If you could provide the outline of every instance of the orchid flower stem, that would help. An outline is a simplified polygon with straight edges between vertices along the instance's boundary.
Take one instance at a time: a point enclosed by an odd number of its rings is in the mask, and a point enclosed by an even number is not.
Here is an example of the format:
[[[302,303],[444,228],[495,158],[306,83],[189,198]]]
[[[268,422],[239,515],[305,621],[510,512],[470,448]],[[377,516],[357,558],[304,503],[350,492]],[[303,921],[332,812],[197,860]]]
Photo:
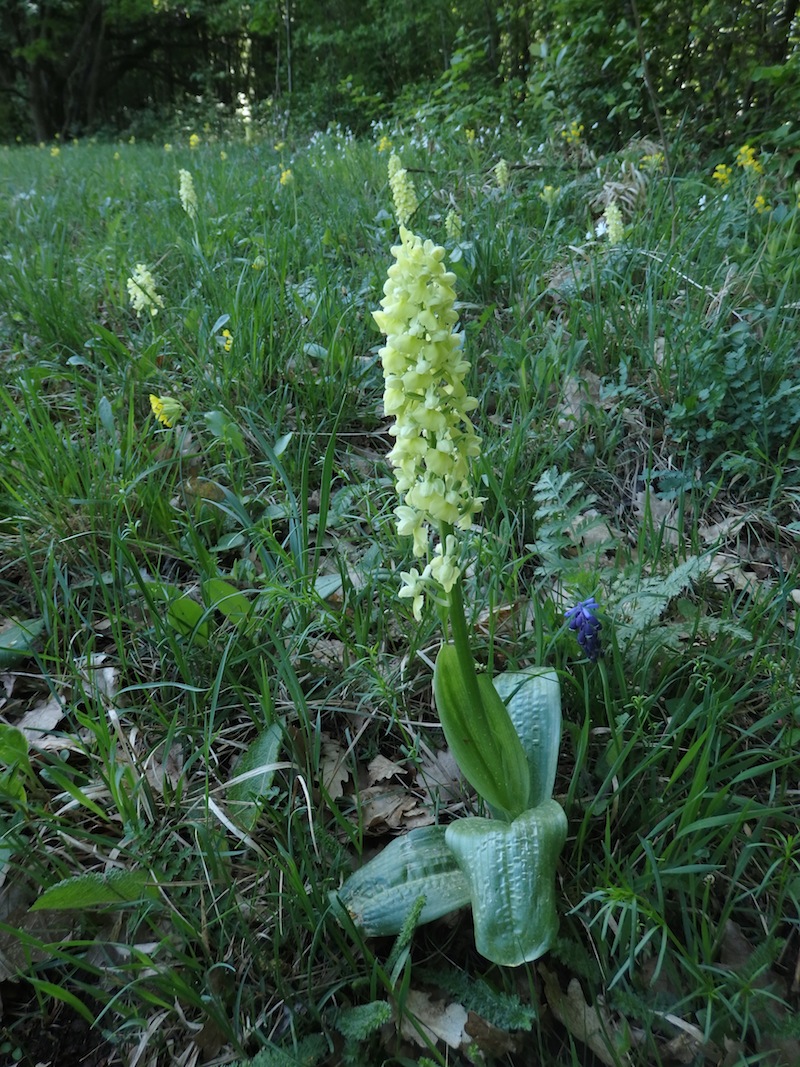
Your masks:
[[[470,645],[463,600],[461,578],[459,578],[451,590],[449,596],[449,624],[454,646],[456,650],[461,674],[470,696],[470,701],[476,712],[483,705],[478,686],[475,664]],[[447,534],[452,533],[452,527],[442,525],[441,530],[442,543],[445,543]]]

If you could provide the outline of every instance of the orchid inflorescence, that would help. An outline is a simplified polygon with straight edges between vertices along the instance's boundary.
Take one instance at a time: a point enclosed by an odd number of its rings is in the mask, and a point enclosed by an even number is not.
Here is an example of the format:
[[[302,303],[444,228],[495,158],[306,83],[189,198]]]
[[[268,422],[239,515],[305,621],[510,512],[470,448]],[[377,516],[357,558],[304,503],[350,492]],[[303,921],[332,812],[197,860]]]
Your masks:
[[[415,618],[420,618],[425,591],[435,582],[448,594],[460,575],[457,541],[453,529],[468,530],[484,501],[473,493],[470,477],[470,461],[480,455],[480,443],[468,415],[479,403],[468,394],[463,381],[471,365],[462,356],[462,335],[454,331],[458,318],[455,308],[454,275],[444,268],[445,249],[400,227],[401,243],[391,250],[396,261],[389,269],[380,310],[372,314],[387,340],[380,353],[384,372],[384,407],[387,415],[396,418],[390,432],[397,440],[388,457],[394,469],[401,504],[394,510],[400,535],[413,537],[413,553],[418,559],[429,555],[431,527],[440,533],[431,559],[421,573],[416,567],[402,574],[404,584],[399,595],[412,598]]]

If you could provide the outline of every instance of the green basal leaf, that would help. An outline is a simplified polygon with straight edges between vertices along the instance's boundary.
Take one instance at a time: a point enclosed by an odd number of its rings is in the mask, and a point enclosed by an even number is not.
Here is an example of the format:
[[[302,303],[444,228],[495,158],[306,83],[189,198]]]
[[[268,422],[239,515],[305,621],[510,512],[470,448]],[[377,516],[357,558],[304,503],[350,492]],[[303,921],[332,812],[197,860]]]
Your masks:
[[[29,746],[27,739],[21,730],[6,724],[0,723],[0,763],[8,767],[20,766],[26,773],[33,774],[28,757]]]
[[[469,884],[477,949],[487,959],[498,964],[512,966],[534,961],[548,950],[557,934],[558,922],[555,900],[555,878],[558,858],[566,839],[567,823],[565,814],[556,801],[549,800],[537,807],[526,811],[510,824],[479,818],[460,819],[447,827],[445,838]]]
[[[494,686],[506,706],[527,758],[530,781],[529,807],[536,807],[552,797],[555,781],[560,745],[562,720],[561,711],[560,685],[555,671],[542,668],[531,668],[524,671],[509,671],[495,677]]]
[[[262,732],[243,754],[234,768],[234,778],[238,779],[228,789],[228,800],[238,805],[235,814],[237,822],[249,831],[253,829],[258,819],[261,808],[260,801],[271,790],[278,753],[283,742],[283,730],[280,723],[274,722]]]
[[[208,644],[210,634],[206,609],[186,594],[169,603],[167,614],[168,620],[173,627],[185,636],[190,637],[200,646],[204,646]]]
[[[250,614],[252,605],[248,598],[233,585],[219,578],[212,578],[202,582],[203,598],[209,606],[219,611],[235,624],[240,624],[246,621]]]
[[[34,642],[44,629],[44,621],[40,619],[34,619],[14,624],[0,632],[0,669],[6,669],[10,668],[31,655]]]
[[[345,907],[352,920],[369,936],[395,935],[401,932],[417,907],[419,924],[427,923],[469,903],[470,896],[467,881],[445,841],[445,827],[427,826],[414,829],[404,836],[396,838],[375,857],[351,875],[337,893],[335,902]],[[424,897],[424,904],[419,908],[419,899]]]
[[[505,705],[489,677],[484,675],[477,676],[480,704],[476,708],[468,682],[464,677],[455,645],[443,645],[437,657],[434,674],[434,692],[437,709],[448,745],[462,772],[483,799],[494,808],[512,818],[522,813],[529,805],[530,777],[526,755]]]

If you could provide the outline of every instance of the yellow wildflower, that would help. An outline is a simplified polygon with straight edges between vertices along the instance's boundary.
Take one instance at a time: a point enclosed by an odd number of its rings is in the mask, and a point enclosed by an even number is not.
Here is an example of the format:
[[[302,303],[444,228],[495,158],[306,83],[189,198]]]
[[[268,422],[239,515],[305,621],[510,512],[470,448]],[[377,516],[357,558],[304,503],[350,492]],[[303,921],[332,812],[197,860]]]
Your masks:
[[[168,153],[172,151],[172,144],[170,143],[165,143],[164,146],[164,151]]]
[[[137,316],[144,310],[148,310],[152,316],[157,315],[159,308],[164,308],[164,299],[156,292],[156,285],[151,272],[145,264],[136,264],[133,274],[126,282],[130,300]]]
[[[561,130],[561,137],[565,140],[568,145],[578,145],[581,141],[584,130],[584,125],[573,120],[568,129]]]
[[[257,255],[253,261],[251,265],[252,269],[259,271],[264,269],[266,266],[266,258],[262,255]]]
[[[274,146],[274,150],[277,152],[281,152],[285,146],[285,141],[278,141]]]
[[[50,155],[54,158],[60,156],[60,147],[56,145],[53,145],[50,150]]]
[[[398,156],[392,152],[388,166],[388,177],[395,207],[395,212],[398,222],[401,226],[407,226],[419,206],[413,181],[409,177]]]
[[[458,213],[451,209],[449,210],[445,220],[445,229],[447,236],[451,240],[456,241],[460,240],[462,232],[462,221],[461,217]]]
[[[552,185],[545,185],[539,195],[542,200],[549,209],[552,209],[555,205],[560,195],[561,189]]]
[[[224,339],[222,343],[223,350],[227,353],[231,351],[233,340],[233,335],[227,328],[222,330],[221,334],[221,338]]]
[[[466,140],[468,144],[474,144],[476,137],[476,133],[475,129],[471,128],[465,128],[465,134]]]
[[[621,212],[619,207],[616,202],[612,200],[607,206],[604,213],[604,217],[606,224],[609,244],[615,245],[622,242],[624,234],[624,226]]]
[[[118,161],[122,158],[119,151],[115,151],[113,158],[114,161]]]
[[[188,170],[179,169],[179,194],[181,203],[184,210],[192,220],[195,220],[198,212],[198,201],[191,174]]]
[[[292,169],[283,169],[281,173],[279,181],[282,186],[288,186],[294,181]]]
[[[228,159],[228,155],[227,154],[224,150],[220,150],[220,160],[224,162]]]
[[[178,401],[169,397],[159,397],[150,393],[149,398],[152,412],[155,416],[165,427],[170,428],[179,420],[184,410],[183,405]]]
[[[662,171],[665,159],[663,151],[649,154],[645,154],[641,159],[641,163],[645,170],[653,172]]]
[[[380,153],[391,150],[393,146],[391,140],[385,135],[383,135],[380,140],[377,147],[377,151]]]
[[[467,394],[464,381],[471,364],[462,357],[462,336],[454,331],[459,316],[455,308],[455,276],[444,268],[445,249],[415,235],[400,225],[400,244],[391,250],[396,261],[389,269],[380,310],[372,314],[387,342],[380,352],[384,376],[384,411],[396,421],[389,431],[396,441],[387,458],[395,471],[396,486],[401,502],[395,510],[399,535],[412,537],[415,557],[428,556],[431,531],[440,531],[442,526],[467,530],[484,501],[474,494],[470,476],[470,461],[480,455],[480,443],[468,415],[479,403]],[[399,596],[412,598],[414,616],[420,617],[425,590],[434,584],[449,593],[460,576],[457,541],[451,529],[437,545],[422,573],[415,569],[401,574],[403,585]]]
[[[510,179],[510,174],[507,162],[502,157],[495,167],[494,172],[497,183],[501,191],[504,191],[508,186]]]
[[[193,150],[198,148],[201,142],[200,136],[196,133],[191,133],[189,140],[189,147]]]
[[[772,210],[771,205],[767,205],[764,195],[760,194],[755,197],[754,206],[759,215]]]
[[[735,164],[746,171],[750,171],[755,174],[759,174],[763,173],[763,166],[757,157],[754,149],[748,143],[739,149],[736,156]]]
[[[732,167],[723,163],[721,163],[716,165],[712,175],[712,180],[717,181],[722,187],[727,186],[730,182],[732,171]]]

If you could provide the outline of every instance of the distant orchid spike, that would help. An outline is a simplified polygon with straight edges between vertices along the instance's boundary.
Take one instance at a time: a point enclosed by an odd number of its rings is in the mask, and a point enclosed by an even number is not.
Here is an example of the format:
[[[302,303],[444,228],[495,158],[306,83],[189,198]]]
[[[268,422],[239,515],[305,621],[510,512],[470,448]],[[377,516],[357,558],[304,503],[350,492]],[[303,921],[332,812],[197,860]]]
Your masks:
[[[602,625],[596,614],[599,607],[594,597],[578,603],[564,613],[570,629],[575,632],[579,644],[589,659],[594,662],[598,659],[601,653],[600,632]]]

